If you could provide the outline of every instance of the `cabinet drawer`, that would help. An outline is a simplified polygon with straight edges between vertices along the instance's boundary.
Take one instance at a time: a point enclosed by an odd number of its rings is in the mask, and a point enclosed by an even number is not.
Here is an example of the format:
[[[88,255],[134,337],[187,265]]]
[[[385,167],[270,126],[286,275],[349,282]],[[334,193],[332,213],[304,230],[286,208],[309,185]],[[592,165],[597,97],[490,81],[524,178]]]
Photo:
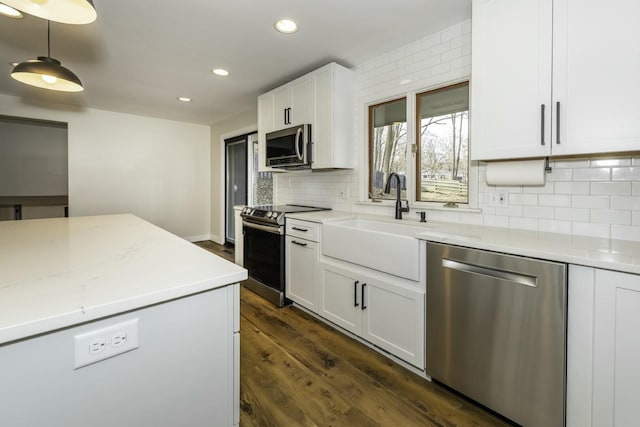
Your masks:
[[[319,241],[319,230],[320,224],[312,222],[294,219],[286,219],[286,235],[288,236],[301,238],[317,242]]]

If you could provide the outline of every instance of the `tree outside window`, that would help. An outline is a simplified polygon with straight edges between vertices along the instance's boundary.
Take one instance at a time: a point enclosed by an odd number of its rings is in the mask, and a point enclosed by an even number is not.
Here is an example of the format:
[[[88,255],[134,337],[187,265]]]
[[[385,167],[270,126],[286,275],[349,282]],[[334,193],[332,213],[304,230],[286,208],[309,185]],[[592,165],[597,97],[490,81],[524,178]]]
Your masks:
[[[469,162],[468,158],[469,100],[469,84],[466,82],[416,95],[417,121],[417,143],[416,170],[420,172],[416,178],[416,200],[421,201],[468,204]]]
[[[390,173],[394,172],[400,176],[401,182],[401,198],[406,198],[407,148],[406,98],[402,98],[369,107],[369,197],[377,199],[396,199],[395,185],[393,185],[390,195],[383,192]]]

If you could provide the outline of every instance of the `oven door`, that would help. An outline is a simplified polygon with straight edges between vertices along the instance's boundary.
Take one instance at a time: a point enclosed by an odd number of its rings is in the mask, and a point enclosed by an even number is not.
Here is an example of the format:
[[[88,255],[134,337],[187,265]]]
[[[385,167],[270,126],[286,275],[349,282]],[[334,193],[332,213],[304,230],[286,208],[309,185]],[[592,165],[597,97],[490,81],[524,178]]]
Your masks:
[[[284,227],[263,225],[243,220],[244,267],[248,270],[249,276],[267,286],[277,291],[284,292],[284,274],[285,238]]]

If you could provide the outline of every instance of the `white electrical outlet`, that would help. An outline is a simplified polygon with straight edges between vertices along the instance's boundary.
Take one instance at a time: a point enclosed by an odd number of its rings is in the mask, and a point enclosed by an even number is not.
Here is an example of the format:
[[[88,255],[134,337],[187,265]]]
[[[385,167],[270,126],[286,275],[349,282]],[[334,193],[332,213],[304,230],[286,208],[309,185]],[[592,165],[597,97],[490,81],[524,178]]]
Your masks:
[[[135,349],[139,347],[139,342],[138,338],[139,334],[138,317],[131,320],[88,332],[74,336],[74,368],[77,369],[100,361]]]
[[[504,208],[508,207],[508,192],[502,191],[493,190],[489,192],[489,203],[491,207]]]

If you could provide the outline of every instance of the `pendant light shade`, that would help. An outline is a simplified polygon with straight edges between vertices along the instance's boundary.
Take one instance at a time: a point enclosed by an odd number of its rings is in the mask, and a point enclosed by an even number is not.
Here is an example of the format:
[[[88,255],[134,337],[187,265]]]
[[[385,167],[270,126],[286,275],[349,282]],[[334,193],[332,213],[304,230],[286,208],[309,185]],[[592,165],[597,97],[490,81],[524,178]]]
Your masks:
[[[37,59],[22,62],[15,66],[12,72],[11,77],[23,83],[37,87],[52,90],[68,92],[78,92],[83,91],[82,83],[74,73],[61,65],[60,61],[50,57],[37,57]]]
[[[87,24],[96,20],[97,14],[92,0],[1,0],[5,4],[23,12],[48,20],[68,24]]]
[[[47,56],[40,56],[33,60],[28,60],[20,63],[15,66],[11,74],[12,78],[23,83],[40,88],[51,90],[67,92],[78,92],[83,91],[83,87],[79,78],[71,71],[61,65],[61,62],[51,57],[50,52],[50,21],[48,21],[48,32],[47,37],[48,49]]]

